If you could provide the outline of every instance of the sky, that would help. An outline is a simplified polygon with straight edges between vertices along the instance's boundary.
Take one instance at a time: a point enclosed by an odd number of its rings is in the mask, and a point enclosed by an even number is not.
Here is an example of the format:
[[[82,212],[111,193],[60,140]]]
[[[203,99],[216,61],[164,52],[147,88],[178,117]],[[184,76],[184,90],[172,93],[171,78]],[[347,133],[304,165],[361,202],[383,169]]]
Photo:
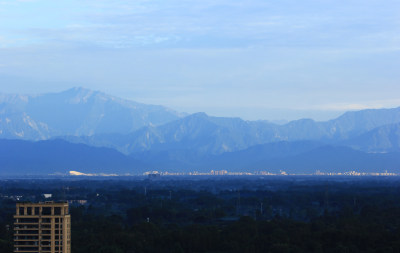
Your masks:
[[[186,113],[203,112],[217,116],[239,117],[249,120],[290,120],[302,118],[325,120],[338,116],[345,111],[372,108],[400,107],[400,1],[396,0],[212,0],[29,0],[0,0],[0,93],[13,93],[32,94],[62,91],[77,86],[100,91],[123,98],[149,104],[159,104]]]

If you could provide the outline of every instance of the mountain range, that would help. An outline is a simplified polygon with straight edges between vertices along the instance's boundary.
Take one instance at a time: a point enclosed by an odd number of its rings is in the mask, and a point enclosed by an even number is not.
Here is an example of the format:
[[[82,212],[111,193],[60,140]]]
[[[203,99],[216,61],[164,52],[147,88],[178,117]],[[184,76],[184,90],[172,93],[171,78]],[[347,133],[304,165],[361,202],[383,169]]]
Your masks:
[[[267,121],[246,121],[239,118],[213,117],[203,113],[188,114],[180,113],[162,106],[146,105],[110,96],[101,92],[78,88],[74,88],[63,92],[38,95],[0,95],[0,140],[0,145],[3,153],[0,163],[1,174],[48,174],[52,170],[63,173],[73,169],[88,173],[96,172],[130,173],[134,174],[149,170],[187,171],[191,170],[208,171],[212,169],[226,169],[232,171],[244,171],[261,170],[278,171],[282,169],[295,173],[308,173],[316,170],[335,171],[351,170],[379,172],[385,170],[400,171],[400,115],[400,108],[384,109],[373,109],[347,112],[338,118],[323,122],[319,122],[309,119],[296,120],[280,125]]]

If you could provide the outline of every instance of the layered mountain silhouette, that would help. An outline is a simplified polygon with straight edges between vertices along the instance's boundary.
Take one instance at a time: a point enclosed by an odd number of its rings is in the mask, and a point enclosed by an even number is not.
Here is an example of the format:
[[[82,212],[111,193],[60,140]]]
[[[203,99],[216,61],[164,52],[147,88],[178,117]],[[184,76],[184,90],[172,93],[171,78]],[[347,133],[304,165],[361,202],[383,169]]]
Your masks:
[[[0,129],[1,149],[0,174],[48,174],[54,172],[64,173],[70,170],[80,170],[87,173],[140,173],[145,170],[193,171],[191,170],[207,171],[214,169],[226,169],[232,171],[246,171],[263,170],[278,171],[282,169],[295,173],[308,173],[316,170],[327,171],[346,171],[354,168],[360,171],[378,171],[391,170],[400,172],[399,154],[400,150],[400,108],[367,110],[348,112],[337,118],[323,122],[317,122],[310,119],[302,119],[280,125],[265,121],[247,121],[237,118],[212,117],[203,113],[188,115],[160,106],[142,104],[110,96],[100,92],[79,88],[74,88],[63,92],[31,96],[19,95],[0,95]]]

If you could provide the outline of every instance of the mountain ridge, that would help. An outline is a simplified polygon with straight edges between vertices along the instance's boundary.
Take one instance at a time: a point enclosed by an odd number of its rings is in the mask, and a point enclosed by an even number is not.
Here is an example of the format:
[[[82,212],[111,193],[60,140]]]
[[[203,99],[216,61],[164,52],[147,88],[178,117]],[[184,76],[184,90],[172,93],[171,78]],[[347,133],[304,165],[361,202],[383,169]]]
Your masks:
[[[119,134],[97,135],[81,138],[62,137],[68,140],[86,143],[90,145],[112,147],[126,154],[151,150],[188,149],[197,149],[198,153],[211,154],[218,154],[245,149],[255,145],[283,141],[298,141],[307,140],[320,141],[331,144],[342,143],[381,126],[389,122],[395,124],[400,122],[400,108],[384,110],[388,115],[386,120],[376,121],[364,119],[370,117],[370,109],[365,117],[365,112],[361,111],[353,113],[360,121],[369,123],[356,130],[350,126],[358,125],[353,123],[348,124],[348,118],[342,126],[343,119],[340,118],[324,122],[318,122],[308,119],[296,120],[283,125],[279,125],[264,121],[246,121],[239,118],[228,118],[208,116],[204,113],[196,113],[159,126],[148,126],[131,133],[124,135]],[[376,109],[372,114],[379,114],[380,110]]]

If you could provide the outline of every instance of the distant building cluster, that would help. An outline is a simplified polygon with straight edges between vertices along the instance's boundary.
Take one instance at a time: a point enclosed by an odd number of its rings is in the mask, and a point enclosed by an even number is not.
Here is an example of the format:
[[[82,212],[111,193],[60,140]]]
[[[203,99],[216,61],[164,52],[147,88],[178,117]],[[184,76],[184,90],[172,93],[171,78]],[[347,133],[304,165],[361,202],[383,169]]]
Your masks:
[[[399,176],[399,174],[395,173],[391,173],[386,170],[386,171],[382,173],[372,172],[359,172],[355,171],[341,172],[322,172],[319,170],[318,169],[314,175],[321,176]]]
[[[228,173],[228,171],[226,170],[221,170],[217,171],[211,170],[210,174],[213,175],[227,175]]]
[[[201,172],[197,171],[185,172],[179,172],[157,171],[148,171],[143,173],[142,175],[146,176],[150,179],[157,179],[161,176],[251,176],[255,175],[262,176],[283,176],[287,175],[298,176],[304,175],[305,176],[362,176],[399,176],[400,174],[386,171],[381,173],[382,172],[360,172],[353,170],[345,172],[322,172],[318,170],[314,173],[296,173],[289,173],[283,170],[280,170],[279,173],[275,173],[268,171],[242,172],[230,172],[226,170],[211,170],[208,172]],[[104,177],[127,176],[136,176],[132,174],[116,175],[118,174],[106,174],[102,173],[96,174],[87,174],[75,171],[70,171],[69,174],[71,176],[100,176]],[[329,169],[325,170],[329,171]]]
[[[382,173],[374,172],[359,172],[355,171],[341,172],[322,172],[317,169],[315,173],[307,174],[295,174],[286,172],[282,170],[278,173],[274,173],[267,171],[245,172],[230,172],[226,170],[212,170],[209,172],[200,172],[196,171],[190,172],[169,172],[149,171],[142,174],[147,176],[151,179],[159,178],[161,176],[286,176],[290,175],[295,176],[302,176],[300,175],[309,176],[399,176],[400,174],[395,173],[391,173],[387,171]]]
[[[152,178],[157,177],[154,175],[161,176],[226,176],[224,175],[231,176],[242,176],[263,175],[289,175],[288,173],[284,171],[280,171],[280,173],[272,173],[267,171],[247,172],[229,172],[226,170],[212,170],[209,172],[200,172],[196,171],[190,172],[169,172],[149,171],[142,174],[150,177],[148,178]]]

